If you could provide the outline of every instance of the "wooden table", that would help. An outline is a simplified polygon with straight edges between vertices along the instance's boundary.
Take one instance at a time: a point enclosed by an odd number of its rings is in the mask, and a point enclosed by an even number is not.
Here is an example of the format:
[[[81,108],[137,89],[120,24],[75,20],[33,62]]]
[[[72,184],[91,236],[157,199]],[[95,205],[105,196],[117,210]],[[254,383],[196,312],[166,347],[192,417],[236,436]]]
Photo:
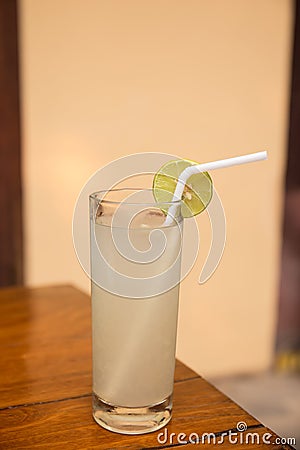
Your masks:
[[[257,432],[261,439],[264,433],[272,433],[272,443],[276,439],[276,435],[268,430],[257,420],[185,365],[177,361],[175,377],[173,418],[167,427],[167,443],[164,435],[159,436],[162,443],[158,443],[158,434],[165,430],[138,436],[128,436],[108,432],[97,425],[91,417],[91,339],[90,304],[88,296],[70,286],[59,286],[32,289],[26,288],[10,288],[0,290],[0,340],[1,348],[0,387],[0,449],[50,449],[151,449],[179,447],[208,449],[215,445],[207,442],[196,446],[188,441],[198,436],[189,434],[215,433],[219,440],[222,433],[226,434],[224,443],[219,447],[226,449],[254,449],[258,448],[287,449],[291,447],[278,444],[270,445],[265,444],[231,445],[228,441],[228,432],[236,428],[238,422],[246,422],[249,432]],[[186,444],[181,442],[187,440]]]

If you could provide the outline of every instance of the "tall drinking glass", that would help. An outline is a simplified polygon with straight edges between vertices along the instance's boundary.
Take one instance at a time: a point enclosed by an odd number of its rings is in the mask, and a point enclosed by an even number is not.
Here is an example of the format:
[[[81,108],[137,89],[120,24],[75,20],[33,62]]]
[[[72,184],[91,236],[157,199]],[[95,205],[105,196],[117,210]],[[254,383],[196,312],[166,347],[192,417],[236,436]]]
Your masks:
[[[128,434],[138,434],[154,431],[166,425],[171,418],[175,357],[183,223],[178,202],[172,223],[165,225],[165,213],[174,202],[158,204],[154,200],[151,190],[118,189],[105,192],[98,192],[90,195],[90,232],[91,246],[93,357],[93,416],[97,423],[108,430]]]

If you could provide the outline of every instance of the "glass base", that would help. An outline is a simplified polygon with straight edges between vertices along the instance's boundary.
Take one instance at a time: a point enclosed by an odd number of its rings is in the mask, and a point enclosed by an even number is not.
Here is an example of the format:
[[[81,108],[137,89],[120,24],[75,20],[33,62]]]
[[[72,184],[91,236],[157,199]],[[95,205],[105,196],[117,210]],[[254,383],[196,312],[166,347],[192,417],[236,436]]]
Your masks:
[[[172,406],[172,395],[171,395],[160,403],[146,407],[133,408],[116,406],[107,403],[102,400],[93,392],[93,416],[95,420],[99,425],[108,430],[119,433],[132,435],[148,433],[158,430],[166,425],[171,420]]]

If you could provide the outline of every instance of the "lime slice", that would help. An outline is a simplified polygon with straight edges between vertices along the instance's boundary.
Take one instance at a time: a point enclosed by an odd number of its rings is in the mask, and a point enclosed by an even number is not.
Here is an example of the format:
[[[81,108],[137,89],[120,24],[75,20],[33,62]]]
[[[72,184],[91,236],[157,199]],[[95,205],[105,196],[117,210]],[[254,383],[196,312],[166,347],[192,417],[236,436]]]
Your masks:
[[[207,171],[202,173],[194,174],[189,177],[183,191],[182,199],[183,203],[181,209],[182,216],[186,218],[187,217],[195,216],[205,210],[211,200],[213,192],[213,182]],[[154,177],[153,184],[153,189],[154,197],[157,203],[171,202],[172,200],[178,179],[183,170],[192,165],[200,164],[196,162],[188,160],[171,160],[161,167]],[[162,208],[162,209],[166,214],[169,208]]]

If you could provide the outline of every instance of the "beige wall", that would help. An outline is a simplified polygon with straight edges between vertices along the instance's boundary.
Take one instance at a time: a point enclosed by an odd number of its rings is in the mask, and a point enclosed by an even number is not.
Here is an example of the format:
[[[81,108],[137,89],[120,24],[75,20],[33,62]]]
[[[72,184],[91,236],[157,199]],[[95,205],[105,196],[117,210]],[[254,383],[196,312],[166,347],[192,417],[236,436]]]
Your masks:
[[[89,176],[98,168],[115,158],[140,151],[168,151],[200,162],[266,149],[270,150],[268,163],[228,169],[214,174],[215,184],[222,198],[227,218],[227,242],[224,257],[215,275],[202,287],[196,283],[210,238],[207,217],[198,217],[203,245],[196,266],[182,285],[178,343],[178,357],[204,375],[260,370],[268,366],[271,362],[276,314],[283,180],[285,160],[292,18],[292,2],[288,0],[52,0],[20,0],[20,27],[24,166],[26,282],[31,286],[67,282],[88,291],[90,284],[78,265],[72,246],[71,227],[72,211],[79,190]]]

